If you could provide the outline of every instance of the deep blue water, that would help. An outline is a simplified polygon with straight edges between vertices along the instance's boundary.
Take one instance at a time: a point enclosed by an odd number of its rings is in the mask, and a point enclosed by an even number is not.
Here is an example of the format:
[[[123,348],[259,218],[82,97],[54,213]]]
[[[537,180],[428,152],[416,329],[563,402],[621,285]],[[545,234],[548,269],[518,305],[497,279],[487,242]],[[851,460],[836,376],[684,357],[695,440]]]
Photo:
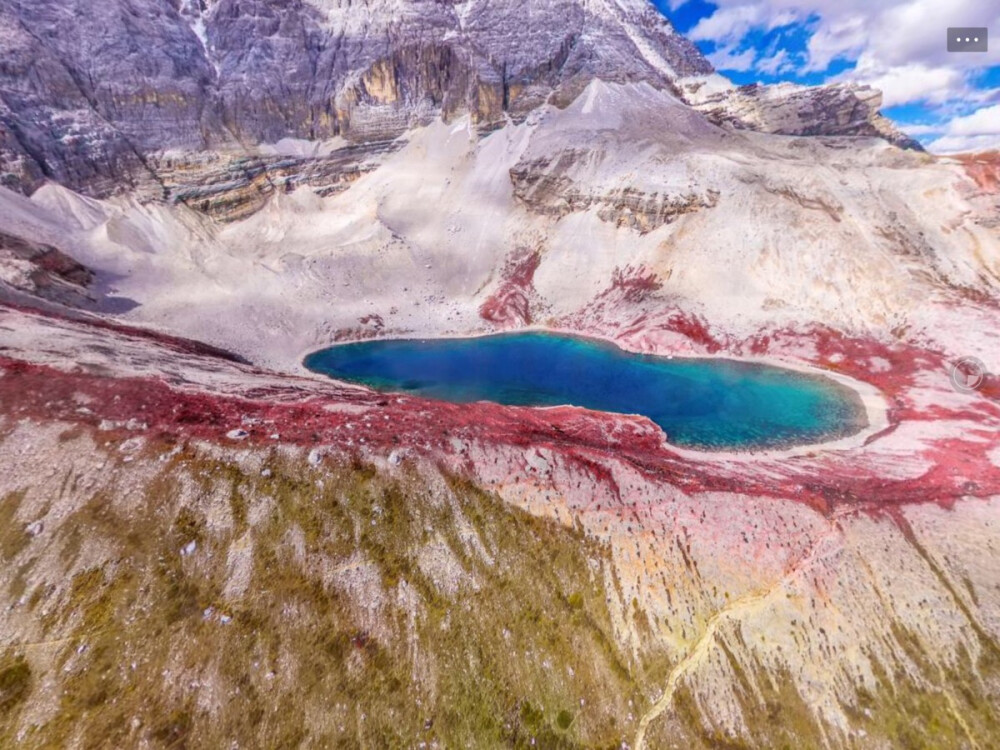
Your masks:
[[[673,359],[625,352],[611,343],[538,331],[464,339],[386,340],[338,345],[309,355],[304,362],[310,370],[386,392],[403,393],[460,403],[490,401],[506,405],[533,406],[573,405],[599,411],[645,415],[660,426],[674,445],[707,449],[761,449],[819,442],[854,434],[868,425],[863,407],[855,392],[829,379],[766,365],[722,359]]]

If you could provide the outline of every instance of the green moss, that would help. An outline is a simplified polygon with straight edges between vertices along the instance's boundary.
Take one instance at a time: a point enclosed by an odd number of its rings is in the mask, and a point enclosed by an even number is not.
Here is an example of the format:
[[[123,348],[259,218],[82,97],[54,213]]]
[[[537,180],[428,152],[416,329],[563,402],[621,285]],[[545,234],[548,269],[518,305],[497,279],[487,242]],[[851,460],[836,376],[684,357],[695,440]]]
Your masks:
[[[24,492],[11,492],[0,499],[0,561],[9,562],[30,543],[30,538],[25,531],[24,525],[16,522],[15,518],[24,498]]]
[[[192,542],[201,543],[204,538],[205,521],[203,515],[190,507],[185,506],[179,509],[173,523],[173,531],[174,539],[181,544]]]
[[[275,454],[268,459],[271,477],[244,474],[237,465],[185,450],[162,464],[162,472],[125,504],[96,495],[60,527],[86,529],[87,569],[79,570],[80,547],[64,560],[67,575],[55,584],[38,582],[26,571],[34,606],[53,612],[49,637],[60,642],[50,670],[29,678],[53,680],[61,702],[53,719],[28,735],[32,746],[253,747],[411,747],[423,742],[444,747],[612,747],[633,739],[638,718],[675,665],[663,653],[624,654],[615,641],[602,569],[610,552],[580,532],[516,510],[461,478],[431,484],[412,467],[387,478],[365,463],[325,463],[322,472]],[[846,708],[852,727],[865,730],[873,743],[899,747],[960,746],[967,740],[942,700],[953,697],[980,745],[988,748],[997,704],[995,651],[983,647],[958,668],[942,671],[911,634],[898,631],[900,659],[917,664],[922,679],[910,682],[900,664],[877,665],[878,686],[859,693],[858,704]],[[746,662],[747,645],[732,639],[720,643],[748,728],[739,738],[710,725],[686,682],[677,687],[673,708],[650,727],[649,746],[819,748],[826,741],[815,717],[787,676]],[[253,545],[249,585],[244,594],[226,598],[230,548],[245,536]],[[251,527],[249,509],[267,497],[274,511]],[[0,719],[0,747],[11,746],[21,728]],[[438,567],[426,565],[430,543],[439,565],[451,565],[443,581]],[[196,554],[182,557],[178,550],[196,540]],[[195,497],[178,493],[196,477]],[[639,628],[654,627],[640,616]]]
[[[449,498],[432,498],[425,480],[414,472],[389,482],[367,463],[325,464],[323,474],[272,455],[270,478],[244,475],[235,464],[204,460],[184,449],[126,506],[95,495],[62,528],[86,529],[88,549],[111,549],[106,563],[76,573],[51,605],[53,638],[68,637],[57,662],[61,701],[56,717],[37,731],[38,745],[62,745],[77,737],[84,744],[214,747],[235,741],[248,746],[410,746],[423,742],[454,746],[553,747],[603,747],[620,745],[628,700],[643,702],[625,659],[615,647],[604,589],[591,573],[594,560],[606,560],[607,551],[585,540],[582,534],[514,510],[462,480],[448,479]],[[227,549],[249,530],[253,545],[251,584],[245,596],[226,601]],[[419,564],[424,544],[443,538],[460,584],[458,594],[444,589]],[[210,715],[192,710],[191,691],[202,682],[221,686],[227,701]],[[251,530],[247,510],[254,498],[273,497],[275,512]],[[75,565],[82,548],[82,537],[63,532],[67,567]],[[180,475],[196,478],[197,499],[179,499]],[[353,587],[373,580],[352,570],[352,559],[374,572],[375,593]],[[222,511],[234,520],[233,527],[210,528],[207,516]],[[304,565],[288,544],[298,533],[305,540]],[[50,594],[37,585],[31,595],[36,606]],[[186,558],[178,550],[194,540],[198,551]],[[583,699],[589,708],[577,715],[566,709]]]
[[[0,717],[13,711],[17,706],[25,701],[31,691],[32,670],[22,655],[12,659],[8,658],[0,663]]]
[[[186,747],[187,740],[193,729],[194,721],[190,712],[187,708],[179,708],[173,710],[153,727],[152,734],[153,739],[167,747]]]

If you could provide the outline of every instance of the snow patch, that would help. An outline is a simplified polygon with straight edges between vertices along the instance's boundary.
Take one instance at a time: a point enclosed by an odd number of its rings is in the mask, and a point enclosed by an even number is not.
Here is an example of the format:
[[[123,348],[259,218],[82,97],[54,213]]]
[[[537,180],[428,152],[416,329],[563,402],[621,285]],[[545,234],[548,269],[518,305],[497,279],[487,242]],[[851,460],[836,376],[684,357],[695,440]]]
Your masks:
[[[607,10],[609,15],[618,20],[622,29],[646,62],[672,80],[676,79],[677,75],[670,64],[659,53],[649,41],[639,33],[635,25],[629,21],[628,16],[629,10],[621,0],[614,0],[619,12],[615,13],[608,1],[604,0],[602,4]]]
[[[596,79],[588,85],[586,93],[586,98],[583,105],[582,112],[584,114],[591,114],[594,109],[595,100],[598,93],[598,86],[599,82]]]
[[[208,37],[207,28],[199,0],[182,0],[180,11],[180,15],[186,19],[190,28],[201,44],[206,59],[213,67],[218,78],[220,70],[211,53],[212,46]]]
[[[994,466],[1000,467],[1000,446],[988,453],[989,459]]]
[[[302,158],[312,158],[328,156],[338,150],[350,145],[344,138],[340,136],[322,141],[314,141],[296,138],[284,138],[274,143],[260,144],[257,148],[260,154],[266,156],[278,156]]]

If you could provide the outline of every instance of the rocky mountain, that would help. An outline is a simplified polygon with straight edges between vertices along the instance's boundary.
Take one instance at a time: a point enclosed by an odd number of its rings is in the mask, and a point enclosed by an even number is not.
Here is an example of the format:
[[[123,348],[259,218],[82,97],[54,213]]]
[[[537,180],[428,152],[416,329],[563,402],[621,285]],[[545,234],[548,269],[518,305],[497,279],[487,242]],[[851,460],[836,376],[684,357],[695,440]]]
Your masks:
[[[99,196],[155,178],[160,170],[148,159],[163,152],[237,148],[295,138],[318,140],[341,136],[357,142],[385,140],[438,117],[470,112],[479,126],[489,128],[521,117],[551,97],[568,102],[595,76],[617,81],[648,80],[668,89],[677,77],[712,71],[697,51],[645,2],[584,2],[577,0],[543,3],[384,0],[372,3],[293,0],[271,3],[248,0],[117,0],[107,3],[5,0],[0,6],[0,35],[5,49],[0,79],[4,185],[31,191],[44,177]]]
[[[943,159],[917,149],[878,114],[879,93],[864,87],[733,87],[643,0],[408,2],[402,0],[0,1],[0,648],[0,747],[579,747],[992,747],[1000,717],[1000,556],[1000,385],[993,374],[971,393],[953,387],[950,365],[970,355],[1000,373],[1000,184],[996,153]],[[320,378],[302,368],[305,353],[348,339],[482,334],[532,325],[600,337],[636,353],[743,358],[826,372],[857,392],[869,426],[847,441],[753,454],[682,451],[648,418],[563,407],[539,410],[386,395]]]
[[[696,80],[683,86],[686,98],[714,122],[740,128],[785,135],[846,135],[882,137],[901,148],[923,150],[919,143],[901,132],[879,112],[882,105],[882,93],[872,87],[853,84],[833,84],[813,88],[786,83],[770,86],[753,84],[736,88],[724,87],[720,90]]]
[[[519,121],[546,101],[565,107],[595,78],[618,83],[643,81],[674,94],[696,98],[712,66],[645,0],[570,0],[528,4],[474,0],[459,3],[398,0],[364,3],[299,0],[275,3],[240,0],[115,0],[107,3],[3,0],[0,4],[0,39],[5,47],[0,79],[0,184],[29,194],[47,179],[96,197],[138,188],[153,196],[203,201],[212,208],[236,202],[235,219],[254,207],[254,195],[303,167],[263,157],[258,146],[295,138],[316,141],[339,137],[356,144],[385,144],[412,127],[468,113],[480,131]],[[717,89],[703,107],[716,122],[781,133],[883,135],[903,144],[903,137],[877,119],[878,93],[846,87],[773,94]],[[363,166],[371,153],[355,148],[345,169],[318,168],[328,176],[321,189],[329,189]],[[236,196],[219,196],[219,184],[238,188]],[[193,155],[213,153],[207,173],[204,160]]]
[[[32,296],[60,303],[71,308],[91,307],[96,301],[86,288],[95,280],[93,272],[56,248],[51,246],[0,233],[0,271],[3,275],[3,282],[12,289],[25,292]]]

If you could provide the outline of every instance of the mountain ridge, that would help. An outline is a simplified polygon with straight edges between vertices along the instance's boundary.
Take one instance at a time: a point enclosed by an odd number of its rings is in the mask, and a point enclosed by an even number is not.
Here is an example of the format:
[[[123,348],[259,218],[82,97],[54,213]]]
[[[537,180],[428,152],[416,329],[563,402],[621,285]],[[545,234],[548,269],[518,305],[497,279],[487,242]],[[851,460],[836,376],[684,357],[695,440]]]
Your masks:
[[[541,4],[383,0],[374,4],[297,0],[263,4],[246,0],[188,0],[177,8],[166,0],[118,0],[97,6],[78,0],[68,3],[47,0],[26,4],[5,0],[0,5],[0,36],[6,45],[5,64],[0,70],[0,184],[30,194],[47,179],[99,198],[133,188],[160,197],[174,198],[162,165],[164,153],[257,155],[260,145],[291,138],[319,141],[340,136],[355,144],[385,142],[441,116],[447,121],[468,112],[482,132],[522,119],[547,101],[565,107],[595,78],[620,83],[644,81],[692,102],[707,76],[716,79],[713,101],[701,107],[713,121],[739,127],[794,134],[875,135],[909,148],[917,145],[877,119],[878,104],[868,91],[844,86],[798,92],[796,101],[780,102],[723,84],[705,57],[646,0],[564,0]]]
[[[989,374],[973,392],[952,381],[954,362],[971,357],[1000,373],[1000,168],[996,154],[953,160],[910,149],[878,114],[879,94],[866,86],[736,87],[692,57],[692,71],[655,64],[663,22],[638,0],[535,3],[552,23],[528,26],[513,3],[114,1],[102,4],[0,1],[0,97],[4,185],[0,187],[0,690],[0,744],[31,748],[109,744],[158,748],[313,746],[635,747],[988,747],[995,737],[1000,701],[1000,378]],[[483,335],[530,326],[605,340],[638,355],[733,358],[829,374],[859,393],[869,430],[846,442],[748,454],[683,451],[649,419],[564,406],[542,409],[433,401],[338,383],[304,370],[305,354],[347,340]],[[349,115],[329,139],[294,128],[342,105]],[[533,38],[506,69],[487,53]],[[229,99],[209,107],[201,92],[221,75]],[[638,17],[627,26],[652,45],[649,59],[614,19]]]

